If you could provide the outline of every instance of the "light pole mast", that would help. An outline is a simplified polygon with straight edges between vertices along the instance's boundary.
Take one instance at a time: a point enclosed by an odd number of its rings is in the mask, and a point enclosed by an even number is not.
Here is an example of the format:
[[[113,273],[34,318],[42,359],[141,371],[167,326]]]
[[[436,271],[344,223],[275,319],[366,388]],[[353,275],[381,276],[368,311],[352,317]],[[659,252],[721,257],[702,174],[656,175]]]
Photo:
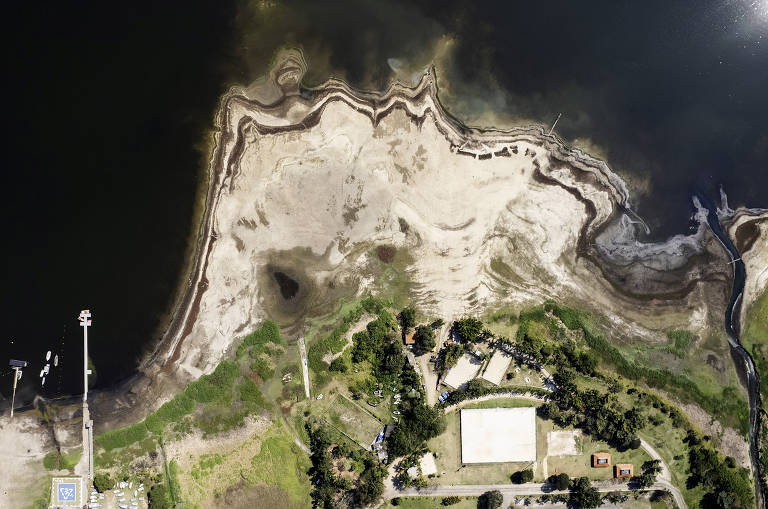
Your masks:
[[[13,359],[10,359],[9,365],[12,369],[14,374],[13,387],[13,393],[11,407],[10,417],[13,418],[14,413],[15,399],[15,394],[18,380],[21,378],[21,370],[27,366],[27,362]]]

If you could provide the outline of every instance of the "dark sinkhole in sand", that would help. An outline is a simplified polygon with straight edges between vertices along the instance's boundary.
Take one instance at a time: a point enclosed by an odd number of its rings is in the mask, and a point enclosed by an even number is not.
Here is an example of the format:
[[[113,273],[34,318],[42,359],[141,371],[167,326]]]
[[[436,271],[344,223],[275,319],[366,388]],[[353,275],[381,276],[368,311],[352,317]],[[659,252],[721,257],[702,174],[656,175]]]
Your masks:
[[[299,283],[285,273],[280,271],[274,271],[272,274],[279,287],[282,297],[287,300],[291,300],[298,294],[300,287]]]

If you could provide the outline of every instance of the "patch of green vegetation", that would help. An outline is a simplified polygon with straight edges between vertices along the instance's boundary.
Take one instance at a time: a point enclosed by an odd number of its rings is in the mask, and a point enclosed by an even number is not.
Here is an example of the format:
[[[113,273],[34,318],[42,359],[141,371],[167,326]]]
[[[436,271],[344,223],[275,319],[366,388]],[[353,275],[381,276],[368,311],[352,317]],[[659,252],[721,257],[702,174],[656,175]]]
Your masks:
[[[211,374],[202,376],[187,387],[186,394],[194,400],[200,403],[210,403],[214,402],[227,404],[231,403],[233,396],[233,387],[235,380],[241,375],[239,366],[234,362],[225,360],[221,362]]]
[[[478,505],[478,497],[458,497],[461,499],[456,503],[445,503],[442,501],[450,497],[397,497],[397,501],[392,500],[382,505],[379,509],[434,509],[444,507],[449,507],[452,509],[477,509]]]
[[[334,353],[341,352],[346,343],[345,336],[352,324],[358,322],[365,313],[378,314],[385,309],[385,301],[372,297],[366,297],[351,309],[342,315],[341,320],[328,334],[310,344],[307,357],[309,369],[319,378],[316,385],[323,385],[328,376],[329,367],[322,358],[329,352]]]
[[[306,507],[310,506],[310,487],[309,480],[306,474],[310,466],[308,457],[294,442],[293,438],[280,421],[275,421],[263,440],[259,454],[253,457],[250,470],[241,474],[245,480],[251,484],[261,483],[278,486],[287,493],[293,502],[298,506]]]
[[[688,348],[695,338],[694,334],[685,330],[674,330],[667,333],[667,337],[671,340],[672,344],[666,349],[677,357],[682,358],[686,356]]]
[[[379,499],[384,490],[383,481],[387,474],[387,470],[371,452],[356,448],[349,448],[347,442],[335,442],[333,433],[323,425],[318,423],[308,423],[310,438],[312,470],[312,506],[328,508],[336,506],[335,501],[340,497],[354,501],[356,507],[364,507]],[[334,460],[341,461],[348,458],[353,462],[348,470],[352,472],[352,478],[356,478],[354,485],[350,477],[339,475],[334,471],[333,464]]]
[[[373,440],[383,427],[382,423],[361,407],[351,401],[341,394],[338,394],[333,403],[327,410],[326,416],[331,423],[340,431],[350,437],[363,447],[367,447]]]
[[[741,336],[742,343],[745,349],[750,352],[752,356],[761,379],[767,381],[761,384],[762,405],[763,409],[768,410],[768,292],[766,290],[750,307],[747,311],[745,319],[745,328]]]
[[[200,457],[200,461],[192,468],[191,475],[196,481],[200,481],[204,477],[209,475],[215,466],[223,463],[223,456],[220,454],[205,454]]]
[[[561,320],[569,330],[582,330],[585,342],[602,360],[613,365],[617,373],[631,380],[642,381],[651,387],[665,390],[685,401],[692,401],[698,404],[706,411],[721,420],[723,424],[737,427],[745,435],[749,427],[749,409],[747,403],[737,388],[730,386],[714,393],[706,393],[688,377],[682,374],[675,374],[668,370],[648,367],[629,360],[598,331],[592,319],[588,313],[548,301],[533,313],[551,312]],[[524,316],[521,312],[521,323]]]
[[[170,496],[174,503],[175,506],[182,501],[178,477],[180,469],[178,463],[174,460],[170,460],[172,461],[168,464],[167,475]]]
[[[118,448],[126,447],[136,442],[143,440],[147,437],[147,427],[144,421],[127,427],[109,431],[95,438],[95,443],[108,451]]]
[[[58,450],[47,453],[43,460],[44,467],[48,470],[70,470],[74,468],[80,460],[82,453],[82,448],[79,448],[63,454]]]
[[[244,376],[241,366],[236,362],[224,360],[216,368],[213,373],[202,376],[188,386],[184,392],[179,394],[141,422],[128,427],[109,431],[95,438],[96,443],[108,453],[114,449],[121,449],[146,439],[149,432],[159,435],[163,433],[169,424],[174,424],[173,431],[180,434],[189,433],[192,424],[196,425],[206,434],[219,433],[241,425],[246,415],[256,412],[265,407],[266,403],[258,386],[254,381]],[[273,321],[266,321],[259,329],[244,338],[238,349],[239,358],[251,349],[257,349],[275,352],[285,345],[285,341],[280,335],[279,327]],[[127,455],[102,454],[97,455],[96,461],[104,468],[128,459]],[[270,377],[265,371],[260,369],[258,374],[262,380]],[[197,410],[197,417],[190,420],[184,418]],[[275,350],[265,345],[277,345]],[[265,369],[271,369],[265,361]],[[258,361],[263,359],[257,355]]]
[[[377,275],[376,282],[379,289],[376,294],[381,298],[391,303],[392,307],[401,308],[407,305],[414,282],[411,279],[408,270],[415,260],[407,249],[401,247],[396,250],[394,258],[390,263],[383,263],[372,256],[371,258],[377,266],[373,266],[373,272]]]

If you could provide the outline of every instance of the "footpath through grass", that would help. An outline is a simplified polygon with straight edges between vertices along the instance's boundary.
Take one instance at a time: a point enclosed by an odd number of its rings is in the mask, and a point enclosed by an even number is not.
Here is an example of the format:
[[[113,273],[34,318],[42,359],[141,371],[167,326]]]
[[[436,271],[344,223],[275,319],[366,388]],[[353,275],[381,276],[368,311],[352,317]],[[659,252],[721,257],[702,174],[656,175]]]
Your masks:
[[[467,496],[469,497],[459,497],[462,499],[456,504],[445,506],[441,503],[444,497],[399,497],[398,501],[398,505],[394,505],[389,501],[379,507],[379,509],[436,509],[444,507],[448,509],[477,509],[478,505],[478,497]]]

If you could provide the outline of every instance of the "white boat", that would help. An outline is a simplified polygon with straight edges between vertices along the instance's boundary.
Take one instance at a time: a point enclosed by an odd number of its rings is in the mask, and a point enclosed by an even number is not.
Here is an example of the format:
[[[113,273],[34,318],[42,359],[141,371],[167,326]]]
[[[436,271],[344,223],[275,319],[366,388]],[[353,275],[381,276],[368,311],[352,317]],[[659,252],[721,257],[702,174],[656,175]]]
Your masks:
[[[50,369],[50,364],[46,364],[44,368],[44,373],[47,375],[49,373]]]
[[[54,367],[57,367],[58,365],[58,355],[55,355],[54,358]]]
[[[46,356],[46,361],[49,361],[51,356],[51,351],[47,351]]]
[[[45,377],[43,377],[42,380],[41,385],[43,385],[44,387],[45,381]]]
[[[41,370],[39,377],[42,378],[45,374],[44,370]]]

